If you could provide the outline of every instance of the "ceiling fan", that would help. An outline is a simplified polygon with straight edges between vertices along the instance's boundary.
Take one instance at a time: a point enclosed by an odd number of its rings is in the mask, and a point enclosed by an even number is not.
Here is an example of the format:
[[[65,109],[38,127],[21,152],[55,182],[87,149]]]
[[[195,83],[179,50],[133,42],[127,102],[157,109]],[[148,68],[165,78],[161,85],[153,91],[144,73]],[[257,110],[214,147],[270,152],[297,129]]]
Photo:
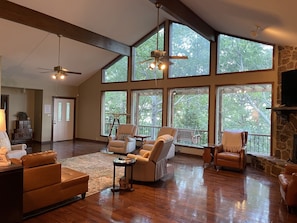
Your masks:
[[[159,30],[160,32],[159,18],[161,3],[157,2],[156,1],[155,5],[157,9],[157,35],[156,50],[151,51],[151,58],[143,61],[141,63],[147,62],[153,60],[153,62],[149,65],[149,69],[152,70],[156,68],[156,66],[159,70],[163,70],[166,69],[167,65],[169,65],[174,64],[170,62],[169,59],[188,59],[188,57],[183,55],[170,56],[166,55],[166,51],[160,50],[159,49]]]
[[[59,39],[59,43],[58,60],[58,66],[56,66],[52,69],[40,68],[47,71],[45,72],[50,72],[54,71],[54,74],[52,74],[52,78],[55,79],[65,79],[65,77],[69,74],[75,74],[79,75],[83,74],[81,72],[69,71],[68,69],[64,68],[60,65],[61,48],[61,35],[58,35]]]

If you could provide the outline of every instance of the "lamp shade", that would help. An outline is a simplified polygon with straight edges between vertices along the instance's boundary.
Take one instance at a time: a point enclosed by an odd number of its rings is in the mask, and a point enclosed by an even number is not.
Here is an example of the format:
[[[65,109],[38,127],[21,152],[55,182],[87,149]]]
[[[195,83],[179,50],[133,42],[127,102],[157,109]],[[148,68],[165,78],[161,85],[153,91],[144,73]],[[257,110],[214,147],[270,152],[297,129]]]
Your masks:
[[[0,109],[0,131],[6,131],[6,123],[5,114],[5,110],[4,109]]]

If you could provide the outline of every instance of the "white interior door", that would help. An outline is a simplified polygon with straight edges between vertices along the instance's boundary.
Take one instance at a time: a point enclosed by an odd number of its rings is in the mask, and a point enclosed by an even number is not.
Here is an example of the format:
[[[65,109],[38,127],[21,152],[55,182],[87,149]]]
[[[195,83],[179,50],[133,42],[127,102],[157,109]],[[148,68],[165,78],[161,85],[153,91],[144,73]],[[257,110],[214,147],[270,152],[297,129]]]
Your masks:
[[[58,141],[71,140],[73,139],[74,129],[74,99],[54,98],[54,107],[53,128],[53,140],[54,142]]]

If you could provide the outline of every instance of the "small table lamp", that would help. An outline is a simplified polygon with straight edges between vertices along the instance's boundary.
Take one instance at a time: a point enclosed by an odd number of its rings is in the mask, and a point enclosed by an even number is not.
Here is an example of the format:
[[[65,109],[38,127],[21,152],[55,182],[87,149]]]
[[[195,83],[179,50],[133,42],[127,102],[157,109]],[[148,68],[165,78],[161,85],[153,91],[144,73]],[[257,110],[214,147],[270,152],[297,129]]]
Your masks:
[[[7,148],[3,147],[1,147],[0,150],[0,166],[8,166],[12,163],[11,162],[7,157],[6,155],[7,153]],[[4,109],[0,109],[0,131],[6,131],[6,124],[5,115],[5,111]]]

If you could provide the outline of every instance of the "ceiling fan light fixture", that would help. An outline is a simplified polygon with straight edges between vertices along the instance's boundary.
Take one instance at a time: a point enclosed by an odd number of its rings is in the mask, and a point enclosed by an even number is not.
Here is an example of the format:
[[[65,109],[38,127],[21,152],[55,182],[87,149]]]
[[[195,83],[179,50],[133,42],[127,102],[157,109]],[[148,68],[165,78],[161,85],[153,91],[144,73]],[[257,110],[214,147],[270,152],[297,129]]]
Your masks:
[[[150,64],[148,67],[149,70],[153,70],[157,68],[160,70],[165,70],[167,67],[168,66],[172,64],[169,59],[188,59],[188,57],[186,56],[180,55],[180,54],[176,56],[166,56],[167,52],[163,50],[159,49],[159,41],[160,21],[160,11],[161,3],[157,1],[156,1],[155,5],[157,9],[157,22],[156,41],[156,50],[151,51],[151,56],[153,60],[154,58],[154,62],[150,63]],[[149,60],[144,60],[146,61],[142,61],[141,63],[146,62]]]
[[[155,69],[156,65],[156,63],[154,62],[152,62],[149,67],[150,71],[151,70]]]
[[[59,77],[59,79],[63,80],[64,78],[65,80],[65,75],[64,74],[60,74]]]
[[[165,70],[166,68],[166,64],[164,63],[159,63],[158,65],[158,69],[161,70]]]

